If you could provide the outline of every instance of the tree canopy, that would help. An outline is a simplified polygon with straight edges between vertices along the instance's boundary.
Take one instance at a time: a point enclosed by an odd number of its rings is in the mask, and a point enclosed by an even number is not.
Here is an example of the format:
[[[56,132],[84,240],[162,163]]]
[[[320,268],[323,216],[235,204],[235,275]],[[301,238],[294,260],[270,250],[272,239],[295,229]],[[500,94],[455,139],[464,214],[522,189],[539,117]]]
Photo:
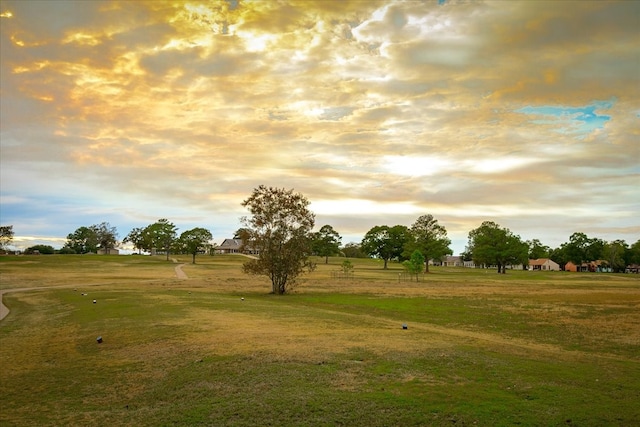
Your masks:
[[[196,255],[202,251],[206,251],[210,246],[210,242],[213,238],[213,237],[210,231],[204,228],[196,227],[196,228],[183,232],[178,239],[179,245],[184,252],[192,255],[192,263],[196,264]]]
[[[150,244],[150,249],[153,248],[164,250],[166,254],[166,258],[168,261],[171,250],[176,240],[178,228],[171,222],[168,219],[162,218],[152,224],[146,227],[143,231],[145,238]]]
[[[340,252],[341,236],[329,225],[323,225],[317,233],[313,233],[312,242],[312,250],[314,254],[325,258],[325,264],[328,264],[328,257],[336,254]]]
[[[475,264],[496,265],[499,273],[506,273],[505,269],[507,265],[524,264],[528,261],[528,245],[521,240],[520,237],[512,233],[509,229],[501,227],[493,221],[484,221],[481,226],[469,232],[468,250],[471,254]]]
[[[247,237],[247,245],[260,253],[258,258],[247,261],[243,266],[243,271],[248,274],[263,275],[270,279],[272,286],[272,292],[276,294],[284,294],[295,284],[298,276],[306,270],[313,270],[314,264],[308,260],[311,253],[311,234],[315,221],[315,216],[308,208],[310,203],[302,194],[282,188],[267,187],[262,185],[253,191],[250,197],[242,202],[242,206],[249,210],[250,216],[242,217],[241,221],[249,231]]]
[[[6,250],[7,246],[13,241],[14,233],[13,229],[13,225],[8,225],[10,226],[0,226],[0,250]]]
[[[384,269],[388,269],[388,261],[392,259],[401,259],[404,249],[405,244],[410,240],[411,236],[409,230],[406,226],[398,225],[391,227],[385,225],[381,226],[375,226],[366,233],[361,243],[361,247],[364,252],[371,256],[381,258],[384,262]]]
[[[453,253],[450,248],[451,241],[447,236],[447,232],[444,226],[440,225],[432,215],[428,214],[419,217],[410,228],[412,239],[407,245],[407,252],[412,253],[417,250],[424,256],[425,272],[429,272],[429,267],[428,263],[429,259],[439,259],[445,256]]]

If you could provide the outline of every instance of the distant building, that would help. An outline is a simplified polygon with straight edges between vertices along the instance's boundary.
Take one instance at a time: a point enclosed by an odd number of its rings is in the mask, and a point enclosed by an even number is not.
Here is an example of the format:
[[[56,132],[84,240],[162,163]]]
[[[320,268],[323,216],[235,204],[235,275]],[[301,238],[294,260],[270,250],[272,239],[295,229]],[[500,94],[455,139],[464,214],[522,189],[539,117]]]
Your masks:
[[[597,261],[583,262],[579,266],[570,261],[565,265],[565,271],[574,272],[611,272],[613,271],[611,267],[609,267],[607,262],[602,260],[595,260]]]
[[[557,263],[550,259],[546,258],[534,259],[536,260],[530,259],[529,262],[529,271],[559,271],[561,267]]]
[[[247,254],[258,255],[259,251],[248,247],[244,247],[242,239],[225,239],[220,246],[215,247],[215,252],[219,254]]]
[[[103,255],[107,254],[112,255],[119,255],[119,250],[115,248],[106,249],[104,248],[100,248],[97,252],[98,255]]]

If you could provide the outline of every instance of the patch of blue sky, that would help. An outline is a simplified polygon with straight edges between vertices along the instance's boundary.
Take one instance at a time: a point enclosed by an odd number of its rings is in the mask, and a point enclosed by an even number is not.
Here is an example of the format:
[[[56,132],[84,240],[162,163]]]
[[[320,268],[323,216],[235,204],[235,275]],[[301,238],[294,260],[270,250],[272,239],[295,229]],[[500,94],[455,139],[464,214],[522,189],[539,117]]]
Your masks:
[[[606,101],[595,101],[588,105],[579,107],[563,106],[529,106],[518,109],[514,112],[540,117],[530,121],[535,124],[550,125],[556,125],[556,132],[564,134],[573,134],[579,137],[583,137],[595,130],[603,128],[607,121],[611,120],[611,116],[603,114],[600,111],[611,109],[617,100],[613,99]]]

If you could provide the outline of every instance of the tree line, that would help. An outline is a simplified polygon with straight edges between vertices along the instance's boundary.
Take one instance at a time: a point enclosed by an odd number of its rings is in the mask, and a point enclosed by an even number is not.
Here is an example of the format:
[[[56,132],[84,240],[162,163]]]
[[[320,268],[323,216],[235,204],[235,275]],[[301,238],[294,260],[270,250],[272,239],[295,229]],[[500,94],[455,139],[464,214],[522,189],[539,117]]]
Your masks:
[[[339,255],[350,257],[373,257],[382,259],[387,270],[389,261],[401,261],[409,273],[418,275],[421,271],[429,272],[429,260],[440,260],[453,253],[446,229],[430,214],[421,215],[410,227],[402,225],[381,225],[372,227],[364,236],[360,243],[351,243],[341,246],[341,235],[328,224],[313,232],[316,216],[309,208],[309,202],[302,194],[289,190],[260,185],[242,204],[251,214],[239,219],[244,226],[235,233],[234,238],[241,239],[244,247],[260,255],[243,263],[243,271],[248,274],[262,275],[270,278],[273,293],[282,294],[295,285],[297,277],[305,271],[312,271],[316,265],[308,259],[312,255],[323,257],[328,264],[328,256]],[[568,242],[553,250],[538,240],[524,241],[516,234],[492,221],[485,221],[477,228],[469,231],[467,248],[461,255],[464,261],[473,261],[476,265],[497,267],[499,273],[505,273],[508,265],[527,265],[529,259],[550,258],[563,267],[569,260],[578,265],[586,262],[600,260],[605,262],[615,271],[623,271],[628,264],[640,264],[640,240],[629,246],[623,239],[609,242],[580,233],[571,234]],[[168,220],[163,218],[145,227],[135,228],[122,240],[140,251],[157,251],[166,253],[168,261],[170,253],[187,253],[192,255],[195,264],[196,255],[213,249],[210,230],[199,227],[177,234],[178,228]],[[108,253],[118,245],[118,231],[108,223],[103,223],[79,228],[67,236],[67,241],[59,253],[88,253],[100,250]],[[13,238],[12,226],[0,227],[3,249]],[[38,250],[42,253],[53,253],[54,248],[41,245],[27,250]]]

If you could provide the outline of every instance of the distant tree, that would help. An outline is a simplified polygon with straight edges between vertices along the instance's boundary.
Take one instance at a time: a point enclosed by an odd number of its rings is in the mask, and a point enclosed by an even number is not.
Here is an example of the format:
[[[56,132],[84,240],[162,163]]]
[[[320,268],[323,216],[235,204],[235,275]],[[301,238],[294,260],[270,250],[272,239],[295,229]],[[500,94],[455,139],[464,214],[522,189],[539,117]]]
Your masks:
[[[559,247],[550,251],[549,258],[558,264],[563,271],[565,269],[565,265],[570,261],[568,254],[567,255],[566,243],[564,243]]]
[[[627,251],[625,251],[625,261],[627,265],[634,264],[640,264],[640,240],[637,241],[631,245]]]
[[[267,187],[262,185],[253,191],[250,197],[242,202],[242,206],[248,209],[252,216],[241,218],[241,222],[250,230],[247,240],[247,245],[259,252],[259,258],[247,261],[243,266],[243,271],[248,274],[261,275],[267,276],[271,281],[273,293],[280,295],[285,293],[295,285],[297,277],[306,270],[311,271],[316,266],[308,260],[311,252],[311,234],[315,221],[315,216],[308,208],[309,202],[302,194],[282,188]]]
[[[586,234],[580,232],[576,232],[571,235],[568,242],[565,247],[566,254],[569,260],[575,264],[579,266],[585,261],[590,261],[589,256],[587,252],[590,245],[591,241]]]
[[[25,249],[25,254],[32,254],[37,253],[42,254],[46,254],[46,255],[55,253],[55,249],[51,246],[49,245],[45,245],[39,244],[41,245],[35,245]]]
[[[123,243],[130,243],[133,245],[134,249],[138,249],[138,253],[140,253],[144,250],[149,250],[151,245],[149,240],[149,236],[145,233],[145,229],[140,227],[132,229],[127,236],[123,239]]]
[[[148,226],[142,231],[146,238],[150,243],[152,248],[160,249],[165,251],[167,260],[168,262],[171,250],[177,238],[177,227],[167,219],[161,218],[155,223]]]
[[[358,243],[350,242],[345,245],[341,250],[345,257],[352,258],[365,258],[366,254],[362,251],[361,247]]]
[[[213,237],[210,231],[204,228],[194,228],[186,231],[181,234],[178,240],[181,247],[184,251],[192,255],[192,263],[196,264],[196,255],[200,252],[206,252],[211,245],[210,241],[214,238]]]
[[[405,244],[411,239],[411,235],[407,227],[399,225],[391,227],[385,225],[381,226],[375,226],[366,233],[362,241],[361,246],[363,252],[373,257],[381,258],[384,262],[384,269],[388,269],[388,261],[392,259],[401,259]]]
[[[57,252],[58,254],[65,255],[69,255],[76,254],[75,250],[69,247],[65,246],[64,246],[59,250]]]
[[[529,259],[535,259],[548,258],[550,254],[551,249],[547,246],[542,244],[538,239],[534,239],[526,242],[528,246],[529,253],[528,254]]]
[[[416,249],[413,252],[410,259],[403,262],[403,265],[408,273],[413,276],[414,274],[417,282],[420,274],[423,270],[423,266],[425,262],[425,258],[420,251]]]
[[[604,250],[607,243],[603,240],[598,238],[591,238],[587,247],[586,251],[586,255],[587,261],[591,261],[602,260],[606,257],[604,255]]]
[[[67,241],[63,247],[71,249],[77,254],[96,253],[98,248],[99,241],[95,228],[83,226],[77,229],[72,233],[67,236]]]
[[[449,247],[451,243],[447,236],[447,232],[444,226],[438,224],[438,222],[432,215],[428,214],[419,217],[410,228],[412,238],[407,244],[405,249],[412,253],[417,249],[424,257],[425,272],[429,273],[429,259],[440,259],[445,256],[453,253]]]
[[[617,241],[610,242],[606,244],[603,250],[603,257],[607,262],[610,268],[612,268],[614,272],[625,272],[626,263],[624,258],[625,252],[628,250],[628,246],[624,240],[615,240]]]
[[[94,231],[98,245],[100,249],[104,250],[105,254],[109,254],[111,250],[117,246],[118,242],[118,235],[116,227],[112,227],[108,222],[103,222],[100,224],[92,225],[90,228]]]
[[[473,259],[476,264],[492,265],[497,265],[499,273],[506,274],[506,265],[512,265],[526,262],[528,257],[528,247],[526,243],[522,242],[519,236],[513,234],[509,229],[501,227],[493,221],[484,221],[481,226],[469,232],[468,249],[472,255]]]
[[[236,230],[234,234],[233,239],[237,239],[246,240],[246,238],[250,235],[251,231],[250,229],[243,227],[242,227],[237,230]]]
[[[10,226],[0,226],[0,250],[6,250],[13,240],[14,236],[13,225],[8,225]]]
[[[336,254],[340,252],[341,236],[329,225],[325,225],[320,228],[320,230],[312,235],[312,252],[318,256],[325,257],[325,264],[328,264],[328,257]]]

